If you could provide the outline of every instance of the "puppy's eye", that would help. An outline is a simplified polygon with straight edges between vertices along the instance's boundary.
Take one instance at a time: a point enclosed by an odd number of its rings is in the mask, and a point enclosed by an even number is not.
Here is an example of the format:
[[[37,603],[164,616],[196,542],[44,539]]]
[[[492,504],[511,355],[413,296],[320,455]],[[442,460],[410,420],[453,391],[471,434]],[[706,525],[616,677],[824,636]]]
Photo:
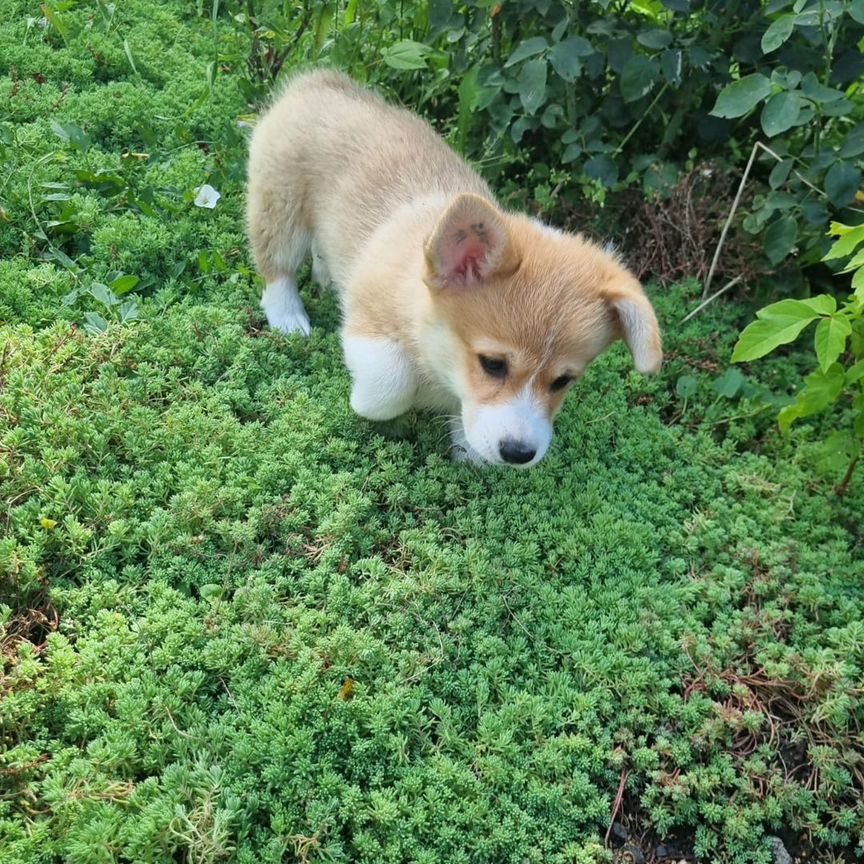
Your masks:
[[[550,390],[553,392],[557,392],[563,390],[573,379],[573,377],[569,375],[561,375],[552,381],[550,385]]]
[[[508,370],[506,359],[494,358],[483,355],[478,355],[481,366],[486,373],[493,378],[502,379],[506,378]]]

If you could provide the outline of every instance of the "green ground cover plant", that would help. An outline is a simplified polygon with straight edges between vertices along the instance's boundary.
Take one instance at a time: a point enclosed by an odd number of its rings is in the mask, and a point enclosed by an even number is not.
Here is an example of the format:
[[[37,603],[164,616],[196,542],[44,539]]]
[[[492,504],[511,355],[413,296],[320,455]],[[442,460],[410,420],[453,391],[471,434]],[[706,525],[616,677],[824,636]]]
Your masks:
[[[334,297],[305,290],[315,327],[309,342],[283,338],[265,327],[242,233],[243,189],[252,38],[238,8],[206,3],[0,2],[0,645],[0,858],[5,862],[453,862],[502,864],[661,860],[661,853],[718,862],[772,862],[772,836],[820,860],[853,861],[864,852],[862,480],[853,476],[843,497],[814,469],[828,426],[812,415],[780,436],[774,417],[813,360],[788,347],[752,366],[728,367],[737,333],[753,309],[716,303],[684,326],[678,323],[702,289],[695,281],[651,292],[666,330],[668,366],[656,381],[633,374],[623,347],[606,354],[568,400],[552,452],[530,473],[484,471],[448,463],[444,421],[419,415],[381,429],[350,413]],[[406,84],[392,53],[374,69],[394,93]],[[204,183],[222,194],[214,208],[194,204]],[[399,15],[393,11],[388,45],[398,45]],[[297,40],[327,38],[310,23]]]

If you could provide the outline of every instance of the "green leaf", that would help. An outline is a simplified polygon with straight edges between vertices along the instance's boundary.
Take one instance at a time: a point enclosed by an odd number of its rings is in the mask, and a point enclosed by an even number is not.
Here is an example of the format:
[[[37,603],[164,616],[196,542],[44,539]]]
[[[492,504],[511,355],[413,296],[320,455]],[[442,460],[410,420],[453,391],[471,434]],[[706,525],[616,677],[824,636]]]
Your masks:
[[[333,22],[336,12],[335,4],[327,3],[322,3],[319,7],[319,11],[317,15],[317,22],[314,29],[314,44],[316,53],[320,53],[325,41],[330,34]]]
[[[761,115],[761,123],[763,130],[767,136],[774,137],[786,131],[795,125],[799,117],[801,109],[801,99],[797,92],[784,92],[773,94],[764,106]]]
[[[410,39],[395,42],[381,51],[382,58],[386,64],[392,68],[400,70],[415,70],[427,68],[426,56],[432,51],[428,46]]]
[[[848,9],[848,13],[858,24],[864,24],[864,0],[853,0]]]
[[[653,88],[657,75],[658,68],[655,62],[641,55],[635,55],[627,61],[621,74],[620,83],[620,90],[625,102],[633,102],[645,96]]]
[[[562,164],[568,164],[576,160],[582,153],[582,148],[579,143],[573,142],[567,145],[561,157]]]
[[[771,85],[769,79],[760,73],[753,73],[742,78],[725,87],[718,95],[715,106],[710,113],[711,115],[731,119],[741,117],[748,113],[771,94]]]
[[[128,39],[124,39],[123,45],[125,54],[134,74],[137,76],[139,75],[135,62],[133,54]]]
[[[802,79],[802,73],[796,69],[787,69],[785,66],[773,69],[770,80],[772,85],[772,90],[776,86],[783,90],[793,90],[797,88]]]
[[[809,323],[820,316],[806,305],[795,300],[783,300],[757,311],[758,320],[747,326],[740,336],[733,351],[732,362],[744,362],[754,360],[766,355],[781,345],[790,343],[796,339]]]
[[[844,159],[855,157],[864,153],[864,123],[860,123],[854,127],[846,136],[840,151],[839,156]]]
[[[864,268],[859,268],[853,275],[851,283],[852,287],[854,290],[854,296],[864,304]]]
[[[778,415],[778,422],[782,431],[787,432],[793,423],[798,419],[814,415],[824,410],[837,400],[843,389],[845,377],[842,367],[836,363],[826,371],[818,370],[805,378],[804,386],[799,393],[795,402],[781,410]]]
[[[765,233],[763,240],[763,246],[765,253],[772,265],[777,265],[790,254],[795,244],[798,234],[798,224],[794,217],[785,214],[770,224]]]
[[[845,230],[836,242],[831,247],[822,260],[829,260],[846,257],[852,254],[855,250],[864,240],[864,225]],[[832,223],[832,226],[840,224],[838,223]],[[835,234],[838,232],[833,231],[831,233]]]
[[[731,399],[735,397],[746,380],[740,370],[734,367],[730,367],[725,373],[714,381],[712,387],[718,394],[726,398]]]
[[[802,27],[818,27],[820,24],[820,10],[817,8],[810,8],[800,12],[795,17],[796,23]]]
[[[803,417],[818,413],[828,407],[836,401],[842,391],[845,379],[845,373],[841,365],[836,363],[824,371],[820,370],[810,374],[805,379],[805,387],[798,397],[804,409]]]
[[[815,350],[821,370],[825,372],[835,363],[845,348],[847,338],[851,333],[851,325],[845,317],[836,315],[821,320],[815,329]]]
[[[121,304],[119,312],[121,322],[139,319],[138,304],[133,300],[126,300]]]
[[[864,377],[864,359],[857,362],[846,371],[846,376],[845,380],[847,385],[852,385],[856,383]]]
[[[560,20],[558,24],[556,24],[551,33],[551,39],[553,43],[559,42],[567,29],[570,23],[569,17],[565,14]]]
[[[504,64],[504,68],[508,68],[523,60],[536,55],[545,50],[548,46],[547,40],[544,37],[538,36],[523,41],[513,52],[509,58]]]
[[[613,186],[618,179],[619,174],[617,165],[611,158],[605,155],[597,155],[586,161],[584,168],[585,174],[590,178],[598,180],[607,188]]]
[[[108,323],[104,317],[94,312],[87,312],[85,315],[85,329],[92,334],[97,334],[105,332],[108,327]]]
[[[679,49],[670,49],[663,52],[660,59],[661,70],[667,82],[676,86],[680,84],[682,79],[683,63],[683,51]]]
[[[810,304],[817,298],[809,298],[808,302],[795,299],[785,299],[768,305],[757,311],[756,315],[758,319],[779,321],[794,320],[812,320],[822,314]],[[817,304],[821,309],[821,301]]]
[[[52,119],[50,124],[52,131],[62,140],[70,145],[73,149],[78,150],[83,153],[87,152],[93,140],[77,124],[70,122],[62,124]]]
[[[135,288],[139,281],[139,277],[132,275],[124,275],[118,277],[111,282],[111,288],[114,294],[118,296],[122,296],[128,293]]]
[[[220,598],[223,592],[223,586],[215,583],[206,583],[199,586],[199,593],[202,599],[213,601]]]
[[[573,36],[564,41],[568,44],[568,49],[580,57],[588,57],[595,53],[595,49],[590,41],[580,36]]]
[[[50,7],[47,3],[43,3],[40,7],[42,13],[46,20],[56,29],[62,40],[65,46],[69,46],[70,34],[64,18],[56,11]]]
[[[855,229],[860,226],[850,226],[840,222],[832,220],[829,224],[829,229],[827,233],[830,236],[844,236]],[[42,184],[46,186],[49,184]]]
[[[794,159],[788,158],[777,163],[769,174],[769,184],[772,189],[777,189],[785,184],[794,165]]]
[[[822,104],[829,104],[843,99],[845,95],[843,91],[838,90],[824,86],[819,81],[815,73],[810,72],[802,78],[802,91],[805,96],[815,102]]]
[[[797,401],[793,404],[783,407],[778,414],[778,424],[782,432],[787,433],[794,422],[802,416],[802,407]]]
[[[107,308],[118,304],[119,300],[108,287],[101,283],[93,282],[89,287],[89,292],[93,297]]]
[[[754,360],[766,355],[781,345],[789,343],[795,340],[812,319],[801,321],[788,321],[784,323],[772,320],[757,320],[746,327],[735,346],[732,357],[732,362],[745,362]]]
[[[534,114],[544,103],[546,96],[547,64],[545,60],[539,59],[528,61],[522,66],[518,79],[518,93],[524,110],[529,114]]]
[[[845,273],[864,267],[864,249],[859,249],[845,265],[841,271]]]
[[[850,345],[852,352],[855,357],[860,357],[864,356],[864,318],[860,318],[852,323],[853,329]],[[864,302],[864,297],[861,301]]]
[[[797,301],[803,304],[819,315],[831,315],[836,311],[837,307],[836,299],[832,296],[823,294]]]
[[[666,48],[671,44],[673,37],[671,33],[667,30],[661,29],[653,29],[638,34],[636,38],[640,44],[652,50],[660,50]]]
[[[763,54],[767,54],[779,48],[789,37],[793,31],[795,22],[794,16],[788,15],[784,15],[773,22],[764,33],[761,40],[761,46]]]
[[[476,110],[480,91],[478,80],[479,69],[475,65],[463,75],[458,89],[459,105],[458,110],[457,135],[458,149],[461,154],[465,152],[466,142],[468,130],[471,124],[472,113]]]
[[[76,288],[61,298],[61,302],[63,305],[70,306],[75,304],[82,293],[82,289]]]
[[[858,453],[860,449],[860,444],[850,432],[838,430],[832,433],[822,442],[815,447],[812,453],[813,462],[817,470],[823,474],[837,474],[845,470],[851,461]]]
[[[832,204],[839,207],[851,203],[861,183],[861,171],[851,163],[843,161],[837,161],[829,170],[825,178],[825,191]]]
[[[550,61],[556,73],[565,81],[572,82],[576,80],[581,72],[582,68],[581,56],[576,43],[585,41],[575,37],[556,44],[551,50],[549,56]]]
[[[682,375],[677,380],[675,389],[678,397],[682,399],[686,399],[695,394],[698,388],[698,383],[696,377],[689,375]]]

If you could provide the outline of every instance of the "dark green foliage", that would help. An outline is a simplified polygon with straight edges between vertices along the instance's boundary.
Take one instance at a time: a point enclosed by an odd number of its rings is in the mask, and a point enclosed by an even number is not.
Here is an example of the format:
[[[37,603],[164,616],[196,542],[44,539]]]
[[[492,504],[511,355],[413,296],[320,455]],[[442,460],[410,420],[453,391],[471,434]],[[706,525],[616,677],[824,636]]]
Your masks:
[[[481,164],[513,201],[565,217],[584,211],[586,198],[601,202],[610,194],[635,186],[647,196],[664,196],[694,163],[712,162],[741,175],[755,142],[763,143],[738,219],[746,232],[759,236],[764,253],[762,270],[774,270],[795,253],[799,264],[815,265],[828,249],[824,234],[830,215],[841,213],[845,221],[860,221],[849,209],[861,184],[861,156],[864,151],[864,115],[858,82],[864,66],[858,46],[864,34],[861,4],[836,0],[737,0],[722,3],[676,0],[629,3],[524,0],[496,4],[483,0],[390,3],[374,6],[353,2],[289,6],[264,0],[257,5],[258,31],[249,99],[263,94],[269,73],[283,67],[272,59],[289,48],[305,60],[332,62],[393,90],[407,102],[440,120],[449,129],[453,142]],[[249,27],[249,17],[242,9],[235,20]]]
[[[795,354],[741,373],[724,372],[738,319],[732,311],[710,311],[683,329],[675,324],[696,286],[682,286],[657,299],[671,355],[665,375],[649,382],[635,375],[621,346],[602,359],[568,398],[552,453],[532,472],[479,471],[447,462],[444,421],[413,416],[382,430],[350,413],[333,297],[306,297],[317,330],[306,344],[264,330],[242,232],[244,90],[238,74],[252,46],[221,4],[52,3],[43,22],[35,5],[2,0],[0,34],[0,208],[0,643],[0,846],[3,862],[326,861],[363,862],[592,862],[612,859],[603,842],[622,775],[627,778],[619,820],[659,838],[684,831],[703,861],[769,862],[765,833],[782,830],[813,839],[821,854],[849,855],[862,838],[862,615],[860,479],[842,500],[814,481],[802,456],[818,436],[803,423],[792,442],[775,440],[768,411],[808,360]],[[513,62],[505,74],[539,81],[540,56],[565,77],[577,75],[571,55],[550,48]],[[420,58],[443,69],[439,56],[391,41],[375,76]],[[444,75],[430,78],[427,110],[449,111]],[[194,190],[208,182],[223,194],[213,211],[193,206]],[[641,39],[649,63],[667,38],[656,32]],[[390,4],[389,34],[404,22]],[[299,42],[321,31],[310,20]]]

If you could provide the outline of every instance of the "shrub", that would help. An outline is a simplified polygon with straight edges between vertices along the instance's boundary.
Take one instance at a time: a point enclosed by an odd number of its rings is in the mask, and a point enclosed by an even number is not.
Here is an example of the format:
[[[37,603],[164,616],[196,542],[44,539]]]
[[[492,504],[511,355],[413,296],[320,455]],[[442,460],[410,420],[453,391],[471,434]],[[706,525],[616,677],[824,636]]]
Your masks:
[[[854,254],[864,242],[864,226],[852,227],[832,222],[831,235],[840,237],[825,256],[827,260],[847,259],[843,272],[851,272],[853,293],[840,307],[833,296],[824,294],[801,300],[787,299],[768,305],[757,312],[757,319],[742,332],[731,359],[739,362],[755,360],[799,338],[812,322],[816,322],[813,346],[818,367],[807,376],[793,403],[782,408],[778,416],[780,428],[785,432],[799,419],[824,412],[840,403],[844,407],[845,428],[830,433],[818,452],[819,464],[829,471],[846,462],[846,473],[837,489],[841,494],[847,488],[859,458],[864,434],[864,249]]]
[[[246,90],[251,100],[261,97],[287,55],[346,67],[357,77],[384,86],[446,127],[452,142],[481,165],[511,200],[564,217],[625,188],[638,188],[647,196],[666,196],[695,161],[716,161],[741,173],[756,142],[768,142],[756,154],[759,187],[745,199],[743,229],[760,239],[764,270],[774,271],[797,250],[800,264],[818,263],[825,251],[821,230],[830,215],[852,205],[861,179],[860,160],[864,146],[864,119],[858,78],[864,66],[857,44],[864,35],[864,5],[836,0],[738,0],[723,4],[670,0],[615,4],[604,0],[576,4],[544,0],[442,2],[409,2],[397,4],[308,3],[284,17],[282,4],[237,5],[236,17],[252,29],[251,69],[256,86]]]

